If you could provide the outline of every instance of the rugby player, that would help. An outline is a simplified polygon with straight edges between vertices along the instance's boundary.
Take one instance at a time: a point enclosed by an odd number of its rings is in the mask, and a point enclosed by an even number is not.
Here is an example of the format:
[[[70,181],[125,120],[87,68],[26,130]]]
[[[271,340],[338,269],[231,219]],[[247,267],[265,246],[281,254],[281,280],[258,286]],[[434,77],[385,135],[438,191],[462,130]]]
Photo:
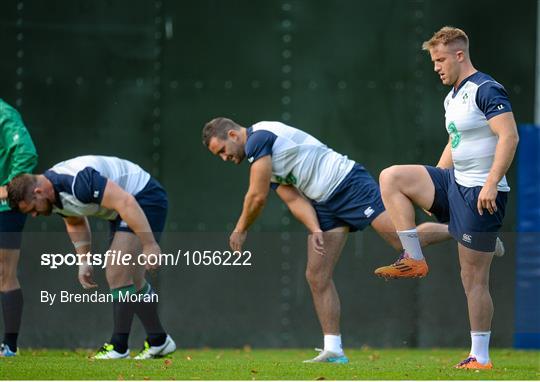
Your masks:
[[[77,157],[57,164],[41,175],[22,174],[14,178],[8,185],[8,196],[11,207],[31,216],[58,214],[63,217],[67,231],[78,254],[84,255],[91,252],[91,233],[87,217],[92,216],[109,220],[111,235],[110,251],[125,254],[160,254],[159,239],[165,223],[168,205],[167,194],[160,184],[139,166],[129,161],[113,157],[89,155]],[[162,327],[158,313],[155,299],[142,299],[138,302],[120,301],[119,296],[127,293],[152,295],[157,293],[145,279],[145,265],[121,265],[116,262],[106,265],[106,278],[114,299],[113,308],[114,327],[110,342],[105,344],[93,358],[100,359],[110,359],[129,358],[128,339],[134,315],[139,316],[147,334],[143,350],[134,358],[144,359],[162,356],[173,352],[176,348],[175,343]],[[93,267],[86,260],[79,268],[79,281],[84,288],[98,287],[93,279]]]
[[[305,362],[321,362],[344,363],[349,362],[343,351],[340,328],[340,301],[333,279],[333,272],[347,238],[347,233],[365,229],[370,224],[394,249],[401,250],[401,245],[389,216],[385,211],[378,185],[363,166],[334,151],[307,133],[279,122],[259,122],[246,129],[230,119],[220,117],[212,120],[205,125],[202,135],[204,144],[211,152],[224,160],[239,164],[246,158],[250,165],[249,188],[245,196],[242,213],[230,237],[230,245],[233,250],[241,250],[247,235],[247,230],[263,210],[270,188],[274,189],[296,218],[306,226],[309,231],[306,275],[312,294],[316,312],[324,335],[324,348],[318,356]],[[447,225],[426,223],[419,227],[423,246],[449,239]]]
[[[23,295],[17,275],[17,267],[19,262],[22,234],[26,219],[26,215],[10,208],[7,199],[7,191],[6,184],[16,176],[22,173],[31,173],[37,164],[37,155],[35,147],[19,113],[7,103],[0,99],[0,208],[0,291],[4,325],[4,336],[0,348],[0,357],[17,356],[17,343],[23,308]]]
[[[424,42],[422,48],[429,51],[436,72],[443,84],[452,87],[444,101],[445,115],[445,126],[450,138],[436,167],[416,165],[394,166],[384,170],[380,175],[382,197],[404,248],[404,253],[394,264],[377,269],[374,273],[386,278],[404,278],[416,274],[424,275],[428,272],[415,225],[414,204],[428,210],[436,216],[440,222],[448,223],[450,235],[457,241],[462,282],[467,299],[470,325],[471,345],[470,356],[458,364],[456,368],[479,369],[492,369],[489,353],[490,330],[494,307],[489,290],[489,273],[492,260],[498,244],[497,232],[502,226],[509,189],[505,175],[512,162],[519,138],[513,114],[506,90],[490,76],[477,70],[470,60],[468,36],[461,29],[445,26],[433,35],[431,39]],[[412,269],[408,274],[400,270],[405,267]]]

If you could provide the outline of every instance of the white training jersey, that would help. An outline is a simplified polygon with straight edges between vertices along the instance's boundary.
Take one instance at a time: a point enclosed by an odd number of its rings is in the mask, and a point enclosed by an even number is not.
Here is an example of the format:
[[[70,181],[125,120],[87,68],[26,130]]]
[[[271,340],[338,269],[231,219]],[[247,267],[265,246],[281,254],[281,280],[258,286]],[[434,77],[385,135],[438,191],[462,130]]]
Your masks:
[[[355,162],[329,148],[314,137],[298,129],[279,122],[270,122],[262,121],[247,129],[247,138],[245,149],[247,160],[251,163],[267,155],[271,155],[272,167],[272,186],[275,190],[279,184],[293,185],[303,193],[307,198],[317,202],[324,202],[332,193],[351,170]]]
[[[456,182],[462,186],[469,187],[484,186],[493,163],[498,137],[493,133],[487,121],[497,115],[511,111],[511,106],[506,92],[503,86],[497,82],[491,77],[481,72],[477,72],[463,80],[457,90],[452,89],[445,99],[444,104],[445,110],[446,128],[450,136],[450,142]],[[508,192],[510,189],[504,176],[498,184],[498,190]]]
[[[150,179],[150,175],[139,166],[129,161],[115,157],[90,155],[74,158],[57,164],[43,174],[53,185],[56,196],[53,212],[65,216],[93,216],[113,221],[118,215],[116,211],[104,208],[100,205],[103,197],[103,193],[108,179],[112,180],[128,193],[135,195],[144,188]]]

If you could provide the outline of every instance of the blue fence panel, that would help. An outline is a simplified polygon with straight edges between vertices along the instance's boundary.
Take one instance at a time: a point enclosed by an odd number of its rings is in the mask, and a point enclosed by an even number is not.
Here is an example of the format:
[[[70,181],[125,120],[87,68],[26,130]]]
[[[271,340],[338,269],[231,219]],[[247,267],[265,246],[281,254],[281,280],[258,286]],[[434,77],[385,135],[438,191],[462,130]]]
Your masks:
[[[540,349],[540,127],[533,125],[519,125],[520,141],[518,152],[518,225],[516,277],[515,323],[514,348]]]

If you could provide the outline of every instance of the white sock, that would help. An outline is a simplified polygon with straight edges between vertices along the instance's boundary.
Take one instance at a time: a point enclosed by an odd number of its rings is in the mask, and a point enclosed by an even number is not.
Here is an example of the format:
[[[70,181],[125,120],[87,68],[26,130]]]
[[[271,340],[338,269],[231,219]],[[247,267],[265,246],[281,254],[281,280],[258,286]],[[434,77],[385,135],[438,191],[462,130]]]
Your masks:
[[[397,233],[404,249],[405,253],[409,255],[409,257],[415,260],[420,260],[424,259],[420,244],[418,237],[418,233],[416,228],[411,229],[403,231],[397,231]]]
[[[341,335],[324,335],[324,350],[326,351],[330,351],[338,354],[339,355],[343,355],[343,350],[342,346]]]
[[[483,364],[487,364],[490,360],[489,355],[489,351],[490,331],[481,332],[477,331],[471,331],[471,349],[470,354],[476,358],[479,363]]]

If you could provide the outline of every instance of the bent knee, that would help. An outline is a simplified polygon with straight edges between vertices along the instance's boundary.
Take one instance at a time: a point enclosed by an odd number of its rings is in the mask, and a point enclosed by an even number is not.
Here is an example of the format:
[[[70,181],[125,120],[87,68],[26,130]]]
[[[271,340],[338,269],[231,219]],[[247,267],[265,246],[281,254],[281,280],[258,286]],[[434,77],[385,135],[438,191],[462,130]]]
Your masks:
[[[395,183],[399,178],[399,167],[401,167],[397,165],[393,165],[393,166],[386,168],[381,172],[379,176],[379,180],[380,184],[390,185],[395,184]]]
[[[461,277],[462,283],[466,292],[475,288],[489,288],[489,276],[482,273],[484,272],[479,272],[472,270],[464,270],[462,269],[461,273]]]
[[[381,190],[381,193],[386,194],[390,192],[400,191],[406,189],[407,187],[408,178],[403,175],[403,166],[395,165],[385,169],[380,173],[379,178],[379,182]]]
[[[332,277],[327,272],[312,270],[307,269],[306,274],[306,279],[312,290],[321,290],[326,288],[330,285],[332,281]]]
[[[2,256],[0,256],[0,271],[3,273],[14,273],[16,272],[18,263],[17,262],[10,259],[6,259],[6,257]]]

